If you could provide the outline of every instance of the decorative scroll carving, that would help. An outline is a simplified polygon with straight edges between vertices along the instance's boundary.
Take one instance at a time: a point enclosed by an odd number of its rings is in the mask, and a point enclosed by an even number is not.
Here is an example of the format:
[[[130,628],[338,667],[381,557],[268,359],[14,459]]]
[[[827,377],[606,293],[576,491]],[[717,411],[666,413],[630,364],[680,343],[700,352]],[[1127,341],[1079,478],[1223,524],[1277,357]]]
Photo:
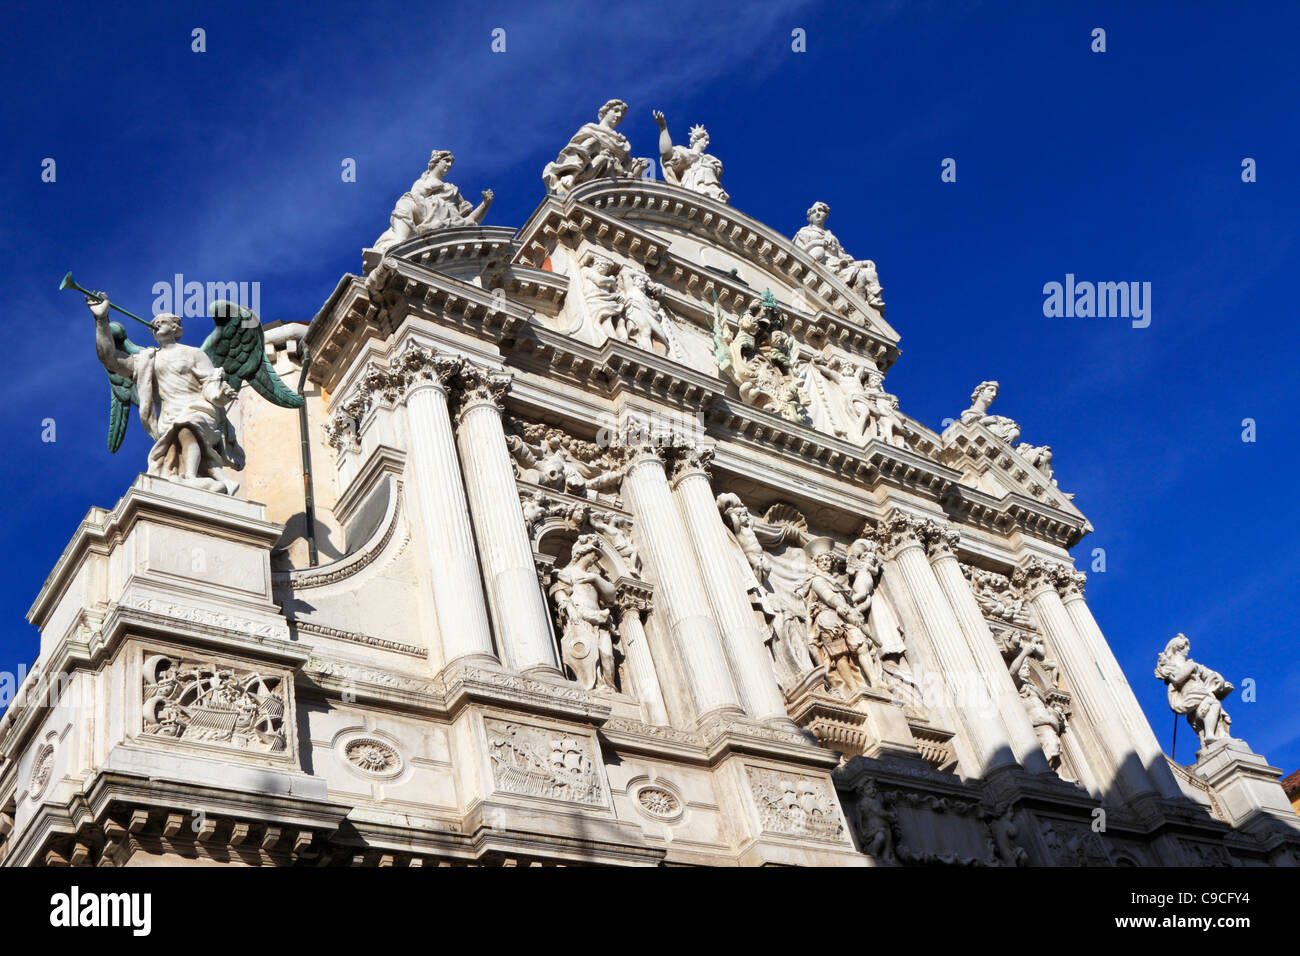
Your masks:
[[[737,328],[734,332],[715,306],[713,325],[715,355],[720,372],[737,384],[742,402],[776,414],[788,420],[802,423],[806,416],[792,374],[794,340],[785,332],[786,316],[768,289],[760,301],[753,302],[739,320]]]
[[[845,835],[836,799],[825,781],[814,777],[783,773],[775,770],[749,766],[747,772],[763,829],[775,833],[841,842]]]
[[[586,737],[551,729],[487,718],[484,722],[496,788],[505,792],[533,797],[542,797],[590,805],[602,805],[605,801],[592,741]]]
[[[807,225],[799,229],[793,238],[794,245],[803,250],[814,260],[824,265],[848,286],[864,298],[883,315],[885,308],[885,302],[875,263],[871,260],[855,260],[845,252],[838,239],[825,225],[831,209],[825,202],[814,202],[807,212]]]
[[[1203,751],[1211,744],[1232,738],[1229,732],[1231,719],[1220,703],[1234,690],[1234,685],[1225,680],[1221,674],[1195,662],[1189,656],[1190,642],[1181,632],[1170,640],[1158,657],[1155,676],[1166,683],[1169,706],[1177,714],[1185,715],[1188,723],[1197,733]]]
[[[145,657],[143,668],[143,734],[177,740],[211,742],[264,753],[282,753],[286,748],[284,721],[286,706],[281,675],[269,675],[208,660],[189,659],[157,654]]]
[[[608,101],[598,110],[598,122],[584,124],[574,135],[555,161],[547,164],[543,172],[543,179],[549,192],[563,197],[579,184],[603,177],[639,178],[647,167],[647,160],[631,158],[629,140],[615,129],[625,117],[628,108],[626,103],[616,98]]]
[[[41,749],[33,762],[28,781],[28,793],[32,800],[38,799],[43,795],[52,775],[54,765],[55,749],[53,743],[46,743]]]

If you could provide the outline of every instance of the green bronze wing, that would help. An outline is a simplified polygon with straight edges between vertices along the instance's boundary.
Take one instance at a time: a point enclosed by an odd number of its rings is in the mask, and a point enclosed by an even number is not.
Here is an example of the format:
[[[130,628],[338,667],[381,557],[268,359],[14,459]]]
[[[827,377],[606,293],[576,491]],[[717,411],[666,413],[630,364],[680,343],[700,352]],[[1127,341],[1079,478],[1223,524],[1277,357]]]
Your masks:
[[[201,347],[216,366],[225,371],[228,382],[237,392],[246,381],[261,395],[273,404],[288,408],[301,408],[305,400],[285,384],[273,369],[265,353],[264,334],[261,323],[255,313],[234,303],[219,299],[210,305],[209,312],[215,323],[214,329]]]
[[[108,447],[111,453],[115,453],[120,448],[129,423],[131,405],[139,405],[138,393],[134,381],[117,373],[110,371],[107,373],[110,384],[110,416],[108,438]],[[134,355],[140,351],[126,336],[123,326],[116,322],[111,322],[110,327],[115,345],[119,351]]]

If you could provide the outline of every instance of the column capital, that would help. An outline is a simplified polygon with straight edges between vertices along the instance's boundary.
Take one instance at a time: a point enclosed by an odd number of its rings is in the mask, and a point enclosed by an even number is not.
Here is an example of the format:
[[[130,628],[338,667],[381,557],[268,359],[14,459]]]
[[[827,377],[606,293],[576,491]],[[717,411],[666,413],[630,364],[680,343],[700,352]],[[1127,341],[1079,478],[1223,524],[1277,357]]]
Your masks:
[[[1062,597],[1081,596],[1086,576],[1063,563],[1031,555],[1022,562],[1012,575],[1012,585],[1029,598],[1047,588],[1055,589]]]
[[[507,371],[480,366],[466,361],[460,365],[450,383],[456,405],[457,421],[469,410],[480,405],[488,404],[500,411],[504,410],[504,398],[512,384],[513,374]]]
[[[713,447],[686,441],[678,440],[665,448],[665,459],[671,479],[676,480],[692,472],[698,472],[711,479],[711,468],[715,452]]]
[[[358,447],[362,421],[375,404],[394,406],[402,400],[403,383],[399,375],[395,375],[389,366],[372,361],[366,364],[347,396],[338,402],[330,422],[325,426],[328,443],[338,452]]]
[[[466,362],[460,357],[410,342],[390,362],[389,371],[400,383],[406,397],[424,387],[434,387],[446,393]]]
[[[874,531],[863,531],[866,536],[875,538],[885,556],[889,557],[909,546],[922,547],[931,559],[952,553],[960,536],[945,525],[930,518],[901,510],[895,509],[876,525]]]

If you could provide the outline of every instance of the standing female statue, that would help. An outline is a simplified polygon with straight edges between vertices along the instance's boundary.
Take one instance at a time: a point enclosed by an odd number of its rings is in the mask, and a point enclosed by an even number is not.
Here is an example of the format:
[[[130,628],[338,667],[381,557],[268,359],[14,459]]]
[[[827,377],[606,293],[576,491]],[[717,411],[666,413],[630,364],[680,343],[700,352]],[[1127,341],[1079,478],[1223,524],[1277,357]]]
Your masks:
[[[699,125],[692,127],[690,132],[689,147],[674,146],[668,132],[664,113],[655,110],[652,114],[660,129],[660,153],[665,179],[686,189],[699,193],[724,204],[728,203],[729,197],[719,184],[723,168],[720,160],[705,152],[709,144],[709,136],[706,129]]]

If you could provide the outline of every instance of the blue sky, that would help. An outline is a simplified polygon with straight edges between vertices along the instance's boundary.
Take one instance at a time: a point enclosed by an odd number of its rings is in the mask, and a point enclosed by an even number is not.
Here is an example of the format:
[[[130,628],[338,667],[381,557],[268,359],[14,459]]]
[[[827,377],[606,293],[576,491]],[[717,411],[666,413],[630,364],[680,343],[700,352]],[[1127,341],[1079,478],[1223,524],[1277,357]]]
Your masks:
[[[540,173],[573,131],[614,95],[632,105],[623,129],[639,156],[655,154],[657,107],[680,139],[693,123],[707,124],[734,207],[790,235],[817,198],[832,205],[830,225],[853,255],[876,259],[904,355],[887,380],[906,412],[934,427],[960,412],[980,379],[1001,381],[996,411],[1019,420],[1026,440],[1053,446],[1058,480],[1098,529],[1074,551],[1081,569],[1104,547],[1107,571],[1090,575],[1089,601],[1166,749],[1173,721],[1152,671],[1156,654],[1177,630],[1191,637],[1194,657],[1238,683],[1254,679],[1257,700],[1228,699],[1234,731],[1287,771],[1300,764],[1293,584],[1299,571],[1291,481],[1297,466],[1293,268],[1300,176],[1296,36],[1300,7],[1275,4],[1159,4],[799,3],[551,4],[10,4],[0,47],[6,110],[0,235],[10,357],[0,389],[8,446],[0,481],[7,508],[0,559],[5,594],[0,671],[32,660],[38,639],[21,617],[87,508],[113,505],[142,465],[148,443],[136,421],[119,455],[104,450],[108,398],[84,305],[54,288],[65,269],[139,313],[148,311],[155,281],[260,281],[263,319],[309,319],[386,224],[388,211],[436,146],[456,152],[452,179],[468,198],[495,189],[489,225],[520,225],[543,196]],[[1138,330],[1122,319],[1044,318],[1042,286],[1065,278],[1152,283],[1152,325]],[[1194,735],[1182,726],[1177,757],[1192,761]],[[1241,182],[1242,158],[1257,160],[1258,182]],[[957,182],[939,181],[943,158],[957,160]],[[206,29],[207,53],[190,52],[193,28]],[[1093,28],[1107,30],[1107,52],[1090,52]],[[506,29],[506,53],[491,52],[491,30]],[[357,182],[341,181],[343,159],[357,160]],[[791,51],[793,29],[806,30],[807,53]],[[1242,442],[1242,419],[1256,420],[1257,441]],[[45,157],[56,160],[56,182],[40,181]],[[205,320],[193,319],[185,340],[199,344]],[[46,418],[56,421],[56,442],[40,440]]]

